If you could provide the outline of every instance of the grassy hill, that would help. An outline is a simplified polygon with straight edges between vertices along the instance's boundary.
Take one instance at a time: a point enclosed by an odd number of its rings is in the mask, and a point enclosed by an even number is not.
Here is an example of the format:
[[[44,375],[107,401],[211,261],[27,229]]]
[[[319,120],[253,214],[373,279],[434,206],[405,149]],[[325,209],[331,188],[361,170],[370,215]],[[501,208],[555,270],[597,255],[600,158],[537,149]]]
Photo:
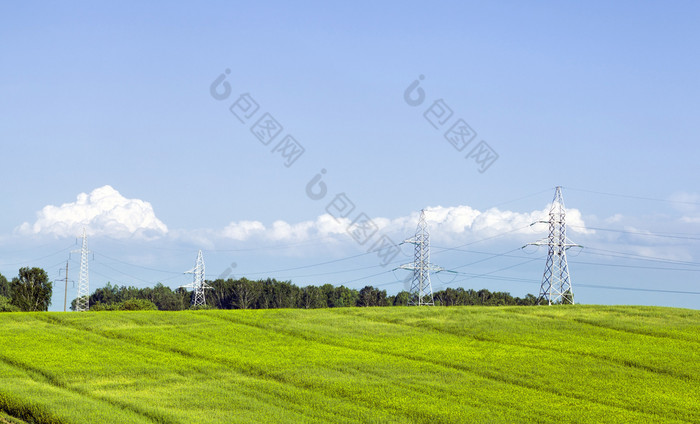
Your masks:
[[[700,311],[653,307],[558,306],[554,307],[351,308],[312,310],[191,311],[184,312],[0,313],[0,410],[28,422],[49,423],[253,423],[266,422],[505,423],[524,422],[561,423],[700,422]]]

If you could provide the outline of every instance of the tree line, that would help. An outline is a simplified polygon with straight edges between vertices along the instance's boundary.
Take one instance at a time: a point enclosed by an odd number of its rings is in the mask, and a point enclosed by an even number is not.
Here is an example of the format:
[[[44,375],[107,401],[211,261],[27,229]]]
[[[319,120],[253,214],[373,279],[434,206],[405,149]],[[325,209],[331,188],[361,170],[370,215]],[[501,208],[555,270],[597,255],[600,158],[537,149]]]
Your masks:
[[[412,302],[411,294],[405,290],[391,296],[384,290],[368,285],[360,290],[328,284],[317,286],[311,285],[300,287],[289,281],[279,281],[271,278],[255,280],[234,279],[207,281],[209,288],[205,292],[207,309],[231,309],[314,308],[407,306]],[[108,284],[104,287],[98,288],[88,298],[91,311],[116,310],[154,310],[175,311],[191,309],[193,292],[182,288],[173,289],[160,283],[152,287],[141,288]],[[39,268],[21,268],[18,275],[9,282],[0,274],[0,311],[47,311],[51,302],[52,286],[45,271]],[[531,293],[522,298],[515,297],[506,292],[492,292],[486,289],[477,290],[458,288],[448,288],[434,293],[434,301],[436,306],[482,305],[498,306],[517,305],[535,305],[537,300]],[[75,311],[77,299],[71,302],[71,309]]]
[[[271,278],[255,280],[242,279],[219,279],[207,282],[210,289],[205,290],[207,309],[251,309],[302,308],[306,309],[344,307],[407,306],[411,300],[410,292],[402,291],[394,295],[388,295],[387,291],[368,285],[359,290],[342,286],[335,286],[328,284],[317,286],[311,285],[300,287],[288,281],[279,281]],[[141,288],[113,285],[109,283],[105,287],[96,289],[89,297],[90,310],[129,310],[141,306],[145,309],[153,309],[173,311],[190,309],[193,292],[182,288],[172,289],[160,283],[153,287]],[[530,293],[523,298],[515,297],[506,292],[491,292],[486,289],[477,290],[458,288],[448,288],[434,293],[435,304],[444,306],[477,305],[503,306],[510,305],[535,305],[537,298]],[[74,300],[72,309],[76,308]],[[137,304],[136,300],[143,302]]]

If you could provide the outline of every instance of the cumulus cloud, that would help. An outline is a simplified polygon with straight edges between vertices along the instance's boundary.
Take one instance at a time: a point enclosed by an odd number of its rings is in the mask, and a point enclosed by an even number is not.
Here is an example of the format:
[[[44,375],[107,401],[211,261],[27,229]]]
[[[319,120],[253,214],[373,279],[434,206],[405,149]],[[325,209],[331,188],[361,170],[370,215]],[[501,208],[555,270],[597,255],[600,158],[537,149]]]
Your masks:
[[[433,240],[444,242],[476,240],[504,233],[535,235],[541,228],[534,230],[529,226],[534,222],[548,219],[549,206],[541,210],[523,213],[492,208],[482,212],[468,206],[458,206],[450,207],[436,206],[426,208],[426,216]],[[258,221],[240,221],[230,223],[222,232],[224,237],[239,241],[254,239],[274,241],[302,241],[315,238],[348,234],[347,230],[352,220],[348,218],[335,218],[328,214],[323,214],[316,219],[292,224],[284,221],[275,221],[269,227]],[[415,212],[409,215],[395,218],[378,217],[371,219],[381,232],[399,240],[408,237],[413,234],[418,221],[419,213]],[[573,233],[592,234],[592,230],[587,229],[579,210],[575,209],[567,209],[567,221]]]
[[[257,234],[263,233],[265,229],[264,225],[258,221],[242,221],[238,222],[233,222],[223,229],[223,236],[232,239],[242,241],[247,239]]]
[[[346,218],[341,218],[337,220],[329,214],[320,215],[315,221],[304,221],[293,224],[280,220],[273,222],[271,226],[267,228],[261,221],[245,221],[233,222],[224,228],[222,235],[227,238],[239,241],[243,241],[251,239],[265,239],[275,241],[303,241],[311,238],[324,237],[345,233],[350,220]]]
[[[82,193],[77,196],[77,201],[70,203],[65,203],[59,206],[48,205],[38,212],[36,221],[32,224],[25,222],[17,230],[22,234],[48,234],[63,237],[70,237],[78,235],[85,226],[89,235],[106,235],[117,238],[134,237],[156,237],[164,235],[169,231],[166,225],[157,218],[150,203],[137,199],[127,199],[111,186],[108,185],[95,189],[90,194]]]

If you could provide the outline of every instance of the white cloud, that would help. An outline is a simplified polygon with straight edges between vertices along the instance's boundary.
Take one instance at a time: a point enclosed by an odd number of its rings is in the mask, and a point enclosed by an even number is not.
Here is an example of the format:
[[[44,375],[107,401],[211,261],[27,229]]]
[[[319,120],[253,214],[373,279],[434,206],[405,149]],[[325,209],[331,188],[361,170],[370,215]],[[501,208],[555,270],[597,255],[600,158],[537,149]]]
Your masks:
[[[265,231],[264,225],[258,221],[242,221],[238,222],[233,222],[223,229],[223,233],[224,237],[242,241],[246,240],[255,234],[259,234]]]
[[[494,208],[482,212],[467,206],[445,207],[437,206],[426,208],[426,217],[433,240],[443,242],[468,242],[508,232],[536,236],[544,229],[536,226],[534,230],[529,225],[536,221],[548,219],[549,206],[542,210],[525,213],[510,211],[504,211]],[[253,239],[275,241],[302,241],[314,238],[342,235],[346,235],[352,219],[346,218],[336,219],[327,213],[312,221],[305,221],[293,224],[282,221],[276,221],[269,227],[258,221],[242,221],[230,223],[222,232],[224,237],[239,241]],[[415,212],[410,215],[391,219],[380,217],[372,218],[382,234],[387,234],[397,242],[411,236],[415,231],[419,214]],[[587,229],[579,211],[575,209],[567,209],[567,222],[571,227],[572,232],[583,234],[592,234],[592,230]]]
[[[16,230],[22,234],[48,234],[63,237],[71,237],[79,235],[84,226],[87,230],[89,235],[105,235],[118,238],[133,237],[153,237],[165,235],[168,231],[166,225],[157,218],[150,203],[137,199],[127,199],[111,186],[107,185],[93,190],[90,194],[82,193],[78,195],[75,202],[62,204],[61,206],[48,205],[37,213],[37,220],[32,224],[25,222]]]
[[[259,221],[246,221],[232,222],[221,231],[224,237],[239,241],[243,241],[257,238],[266,239],[274,241],[302,241],[318,237],[325,237],[345,233],[347,227],[350,223],[350,219],[344,218],[337,220],[328,214],[320,215],[315,221],[303,221],[295,224],[291,224],[281,220],[276,220],[268,229],[264,224]]]

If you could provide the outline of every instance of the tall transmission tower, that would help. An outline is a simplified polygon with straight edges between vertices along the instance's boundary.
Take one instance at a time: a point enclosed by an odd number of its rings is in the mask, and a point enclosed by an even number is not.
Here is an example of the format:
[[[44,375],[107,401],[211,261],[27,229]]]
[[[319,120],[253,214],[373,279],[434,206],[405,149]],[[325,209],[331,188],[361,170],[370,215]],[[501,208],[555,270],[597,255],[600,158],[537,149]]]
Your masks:
[[[82,247],[80,251],[81,257],[81,264],[80,269],[78,289],[76,303],[76,312],[84,312],[89,310],[89,287],[88,258],[89,254],[86,230],[87,229],[83,228],[82,243]]]
[[[415,236],[402,242],[415,245],[414,254],[414,263],[402,265],[398,268],[413,271],[413,276],[411,284],[409,304],[418,306],[425,305],[434,305],[432,286],[430,279],[430,271],[438,272],[444,269],[430,264],[430,237],[427,226],[424,209],[422,209],[420,215],[418,224]]]
[[[206,305],[205,294],[204,290],[212,288],[205,283],[205,267],[202,252],[203,251],[199,250],[194,269],[193,269],[184,273],[187,274],[194,274],[194,278],[192,283],[181,287],[186,288],[193,288],[193,296],[191,306],[195,307],[199,306]]]
[[[565,209],[560,186],[557,186],[549,213],[549,221],[537,221],[536,223],[549,223],[549,234],[547,238],[527,245],[542,246],[548,246],[548,255],[537,303],[547,302],[548,306],[554,303],[574,304],[574,299],[571,281],[565,252],[572,247],[584,247],[570,241],[566,236]]]

